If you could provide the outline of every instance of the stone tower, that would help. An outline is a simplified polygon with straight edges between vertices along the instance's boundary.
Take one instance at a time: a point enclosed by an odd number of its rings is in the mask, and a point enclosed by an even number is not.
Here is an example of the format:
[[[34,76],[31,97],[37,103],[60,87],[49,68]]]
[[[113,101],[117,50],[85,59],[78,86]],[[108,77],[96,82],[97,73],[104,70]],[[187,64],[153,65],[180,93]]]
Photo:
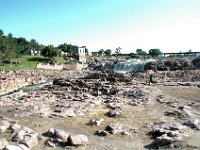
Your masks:
[[[77,54],[79,63],[80,62],[85,63],[86,61],[85,51],[86,47],[84,46],[80,47],[78,47],[78,53]]]

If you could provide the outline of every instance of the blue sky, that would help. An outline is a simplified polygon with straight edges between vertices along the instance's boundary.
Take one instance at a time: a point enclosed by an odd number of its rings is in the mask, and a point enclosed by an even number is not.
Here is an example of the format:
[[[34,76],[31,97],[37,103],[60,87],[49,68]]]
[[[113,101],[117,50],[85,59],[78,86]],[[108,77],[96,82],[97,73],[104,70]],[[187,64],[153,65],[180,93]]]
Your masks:
[[[200,51],[200,0],[0,0],[0,27],[4,32],[6,34],[11,33],[17,37],[24,37],[28,39],[36,39],[39,43],[47,45],[52,44],[56,46],[62,43],[70,43],[81,46],[86,45],[90,51],[97,51],[102,48],[106,49],[110,48],[114,51],[117,47],[121,47],[123,53],[135,52],[138,47],[148,52],[152,48],[159,48],[164,52],[171,52],[188,51],[190,48],[193,51]]]

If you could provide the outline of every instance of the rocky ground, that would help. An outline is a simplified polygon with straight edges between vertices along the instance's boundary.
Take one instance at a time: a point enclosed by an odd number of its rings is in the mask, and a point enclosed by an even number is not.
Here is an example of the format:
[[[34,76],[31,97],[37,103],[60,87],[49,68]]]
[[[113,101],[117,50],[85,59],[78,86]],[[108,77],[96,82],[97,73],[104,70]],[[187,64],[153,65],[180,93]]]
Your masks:
[[[108,150],[137,149],[154,149],[158,148],[163,149],[200,149],[200,122],[200,112],[199,108],[200,102],[200,82],[197,81],[193,82],[188,81],[182,82],[173,79],[173,74],[164,85],[159,82],[152,85],[145,84],[145,75],[135,74],[128,77],[109,75],[102,76],[100,80],[91,74],[83,77],[80,72],[81,77],[67,76],[59,76],[54,77],[53,85],[46,86],[25,96],[17,101],[9,97],[1,97],[0,110],[1,117],[0,130],[1,134],[0,149],[2,148],[11,150],[12,148],[21,150],[30,149],[36,150],[47,149],[76,149],[80,150],[82,149],[97,150],[101,149]],[[97,97],[97,89],[101,90],[101,95]]]

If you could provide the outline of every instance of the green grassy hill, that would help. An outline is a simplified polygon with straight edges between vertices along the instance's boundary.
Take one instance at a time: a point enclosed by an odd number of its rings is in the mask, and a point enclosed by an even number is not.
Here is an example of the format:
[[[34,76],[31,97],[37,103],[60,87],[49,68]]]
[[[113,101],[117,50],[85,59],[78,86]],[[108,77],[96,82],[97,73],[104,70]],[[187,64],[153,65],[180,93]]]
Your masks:
[[[15,64],[9,65],[11,64],[5,64],[4,67],[2,63],[0,66],[0,70],[27,70],[36,69],[36,65],[39,63],[44,62],[49,60],[49,59],[42,56],[23,56],[13,59],[10,60],[12,61],[17,61],[21,62],[21,65],[19,66],[13,65]],[[56,57],[58,58],[54,58],[59,62],[63,62],[64,63],[67,61],[62,57]]]

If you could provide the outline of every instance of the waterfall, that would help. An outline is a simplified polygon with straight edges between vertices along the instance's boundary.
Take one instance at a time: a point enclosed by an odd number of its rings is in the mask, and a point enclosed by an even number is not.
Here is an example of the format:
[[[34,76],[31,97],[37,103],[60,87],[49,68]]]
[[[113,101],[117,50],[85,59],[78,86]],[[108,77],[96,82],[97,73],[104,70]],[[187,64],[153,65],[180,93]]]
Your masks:
[[[156,60],[150,59],[146,60],[132,59],[130,60],[128,60],[124,62],[119,62],[116,64],[115,65],[113,71],[119,73],[124,73],[137,72],[145,70],[144,69],[144,65],[148,62],[152,62]]]

